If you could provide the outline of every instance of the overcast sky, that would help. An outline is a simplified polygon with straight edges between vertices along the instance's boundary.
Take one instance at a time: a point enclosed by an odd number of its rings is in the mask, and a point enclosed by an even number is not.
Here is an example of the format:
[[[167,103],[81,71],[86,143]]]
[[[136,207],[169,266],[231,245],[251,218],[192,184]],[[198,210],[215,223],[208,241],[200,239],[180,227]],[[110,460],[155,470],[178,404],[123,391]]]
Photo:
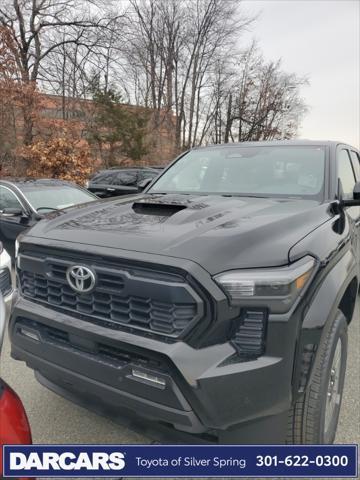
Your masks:
[[[249,40],[253,36],[258,39],[259,44],[267,60],[281,58],[284,69],[309,78],[310,85],[302,89],[304,98],[310,109],[303,121],[299,137],[313,139],[329,139],[345,141],[357,147],[360,146],[360,17],[360,0],[243,0],[243,9],[252,13],[260,12],[260,16],[247,36]]]

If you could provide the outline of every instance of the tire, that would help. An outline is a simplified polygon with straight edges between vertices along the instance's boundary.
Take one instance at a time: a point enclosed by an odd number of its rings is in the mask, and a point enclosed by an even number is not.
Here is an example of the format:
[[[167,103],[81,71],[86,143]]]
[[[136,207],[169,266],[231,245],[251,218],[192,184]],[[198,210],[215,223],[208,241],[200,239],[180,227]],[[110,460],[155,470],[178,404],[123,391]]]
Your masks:
[[[347,337],[347,321],[342,312],[338,310],[334,320],[324,340],[319,347],[317,357],[311,382],[308,386],[304,394],[293,406],[289,413],[287,440],[287,444],[329,444],[334,443],[340,410],[345,377],[348,338]]]

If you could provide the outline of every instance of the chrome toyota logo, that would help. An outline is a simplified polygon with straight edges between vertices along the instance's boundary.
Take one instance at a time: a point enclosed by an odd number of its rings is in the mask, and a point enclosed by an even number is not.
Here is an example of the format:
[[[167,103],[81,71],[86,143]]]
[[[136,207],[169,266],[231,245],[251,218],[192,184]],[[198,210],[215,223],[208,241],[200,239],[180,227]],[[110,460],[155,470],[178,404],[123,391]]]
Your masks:
[[[95,275],[92,270],[84,266],[76,265],[68,268],[66,274],[67,280],[72,289],[79,293],[85,293],[90,292],[94,288],[96,281]]]

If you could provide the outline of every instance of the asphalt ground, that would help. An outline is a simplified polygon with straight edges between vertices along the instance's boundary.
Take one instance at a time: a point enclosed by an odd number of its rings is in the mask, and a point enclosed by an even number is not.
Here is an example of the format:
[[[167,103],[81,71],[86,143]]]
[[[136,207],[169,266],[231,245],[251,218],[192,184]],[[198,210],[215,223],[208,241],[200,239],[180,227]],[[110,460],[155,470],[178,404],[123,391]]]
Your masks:
[[[152,443],[153,439],[136,432],[129,428],[115,423],[108,419],[81,407],[53,393],[42,386],[36,381],[32,370],[26,367],[24,363],[11,359],[9,340],[5,338],[0,365],[0,375],[20,396],[26,409],[32,429],[33,443],[56,444],[88,444],[145,444]],[[349,348],[347,370],[343,400],[336,439],[336,443],[355,443],[360,444],[360,310],[358,297],[358,304],[349,331]]]

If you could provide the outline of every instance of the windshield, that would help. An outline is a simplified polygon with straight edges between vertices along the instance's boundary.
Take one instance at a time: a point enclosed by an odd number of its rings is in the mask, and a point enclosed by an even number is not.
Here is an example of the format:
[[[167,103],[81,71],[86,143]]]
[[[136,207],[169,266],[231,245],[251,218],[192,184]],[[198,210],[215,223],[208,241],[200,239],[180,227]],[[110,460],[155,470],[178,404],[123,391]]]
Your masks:
[[[83,190],[69,186],[64,185],[58,186],[38,187],[40,186],[33,186],[22,189],[24,195],[35,210],[40,209],[44,213],[48,210],[66,208],[75,205],[95,200],[97,198],[89,193]]]
[[[268,197],[275,196],[293,196],[319,198],[323,191],[325,171],[325,151],[323,147],[308,146],[304,147],[300,146],[240,147],[229,146],[229,147],[214,147],[190,151],[182,157],[160,177],[147,193],[187,193],[208,194],[251,195]]]

